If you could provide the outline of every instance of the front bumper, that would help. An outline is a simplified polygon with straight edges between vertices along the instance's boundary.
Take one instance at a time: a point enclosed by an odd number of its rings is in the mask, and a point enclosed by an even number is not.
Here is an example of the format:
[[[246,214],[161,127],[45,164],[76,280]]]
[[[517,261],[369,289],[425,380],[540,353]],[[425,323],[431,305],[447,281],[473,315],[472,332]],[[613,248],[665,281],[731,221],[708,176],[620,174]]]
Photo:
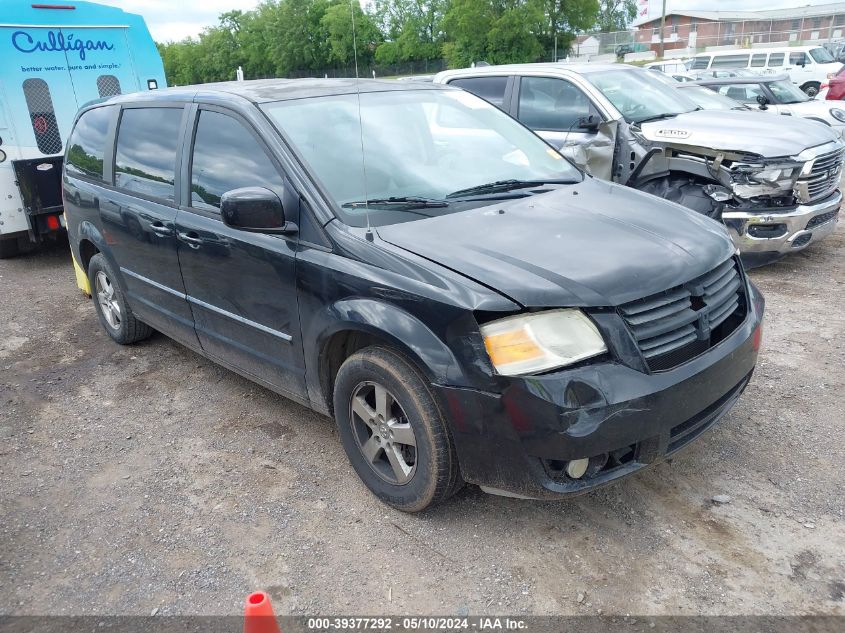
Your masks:
[[[822,239],[834,231],[838,220],[838,212],[843,199],[842,193],[837,190],[822,201],[810,204],[802,205],[786,210],[771,209],[759,210],[745,210],[731,209],[723,212],[722,217],[734,243],[743,255],[770,253],[782,255],[803,249],[812,243]]]
[[[728,412],[747,385],[756,362],[759,343],[755,336],[762,319],[764,300],[758,291],[751,285],[748,317],[731,335],[704,354],[669,371],[648,374],[617,362],[607,361],[538,376],[510,379],[503,393],[488,393],[466,388],[435,386],[446,405],[464,479],[490,492],[528,498],[550,499],[581,493],[628,475],[673,454],[702,433]],[[607,465],[577,480],[564,474],[567,461],[608,455]]]

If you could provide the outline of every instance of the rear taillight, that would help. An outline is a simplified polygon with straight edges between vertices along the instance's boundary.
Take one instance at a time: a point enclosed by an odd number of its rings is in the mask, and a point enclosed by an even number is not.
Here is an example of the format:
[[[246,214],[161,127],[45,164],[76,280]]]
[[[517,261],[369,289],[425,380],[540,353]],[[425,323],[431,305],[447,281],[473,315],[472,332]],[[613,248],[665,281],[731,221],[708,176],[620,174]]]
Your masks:
[[[752,341],[752,348],[757,351],[761,350],[762,345],[763,335],[763,325],[762,321],[757,327],[753,334]]]
[[[50,215],[46,217],[47,226],[51,230],[58,230],[60,226],[60,222],[57,215]]]

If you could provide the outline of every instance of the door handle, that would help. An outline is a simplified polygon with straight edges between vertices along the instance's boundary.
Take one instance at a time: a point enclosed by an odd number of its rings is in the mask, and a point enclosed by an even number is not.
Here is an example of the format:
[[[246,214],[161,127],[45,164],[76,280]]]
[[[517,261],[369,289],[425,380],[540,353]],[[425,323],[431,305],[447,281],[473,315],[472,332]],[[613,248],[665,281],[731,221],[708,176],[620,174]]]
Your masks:
[[[183,241],[187,243],[191,248],[198,249],[203,242],[203,240],[194,232],[192,231],[187,233],[181,232],[178,233],[178,238]]]
[[[167,237],[172,236],[174,232],[173,229],[167,226],[160,222],[154,222],[150,227],[152,232],[157,235],[161,237]]]

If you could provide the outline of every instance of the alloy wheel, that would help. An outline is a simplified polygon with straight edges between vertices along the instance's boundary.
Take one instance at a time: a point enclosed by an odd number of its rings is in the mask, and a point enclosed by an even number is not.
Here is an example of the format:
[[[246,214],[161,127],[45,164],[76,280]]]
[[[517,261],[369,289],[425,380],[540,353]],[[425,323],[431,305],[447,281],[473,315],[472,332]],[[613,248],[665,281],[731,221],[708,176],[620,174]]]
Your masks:
[[[415,473],[417,460],[416,439],[414,431],[402,407],[394,397],[384,386],[374,382],[363,382],[356,387],[352,394],[350,405],[350,420],[355,441],[365,460],[378,476],[392,485],[404,485],[411,481]]]
[[[117,300],[114,287],[106,274],[102,271],[98,271],[95,278],[95,282],[97,298],[103,314],[110,328],[116,330],[120,328],[121,322],[121,313],[120,306]]]

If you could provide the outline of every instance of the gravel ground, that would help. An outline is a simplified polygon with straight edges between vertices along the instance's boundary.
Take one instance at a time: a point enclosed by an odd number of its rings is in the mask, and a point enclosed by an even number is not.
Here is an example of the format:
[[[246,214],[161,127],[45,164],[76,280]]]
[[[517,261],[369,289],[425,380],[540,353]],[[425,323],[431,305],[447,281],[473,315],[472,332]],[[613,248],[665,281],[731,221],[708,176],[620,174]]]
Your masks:
[[[98,325],[92,304],[76,290],[66,245],[0,264],[0,614],[237,614],[248,591],[266,587],[279,614],[499,613],[532,614],[845,614],[845,371],[845,224],[829,240],[752,275],[768,300],[764,351],[751,384],[733,412],[679,457],[614,486],[569,501],[546,503],[492,497],[470,486],[442,507],[419,516],[405,515],[378,503],[364,488],[349,467],[331,421],[255,385],[159,335],[133,348],[114,345]]]

